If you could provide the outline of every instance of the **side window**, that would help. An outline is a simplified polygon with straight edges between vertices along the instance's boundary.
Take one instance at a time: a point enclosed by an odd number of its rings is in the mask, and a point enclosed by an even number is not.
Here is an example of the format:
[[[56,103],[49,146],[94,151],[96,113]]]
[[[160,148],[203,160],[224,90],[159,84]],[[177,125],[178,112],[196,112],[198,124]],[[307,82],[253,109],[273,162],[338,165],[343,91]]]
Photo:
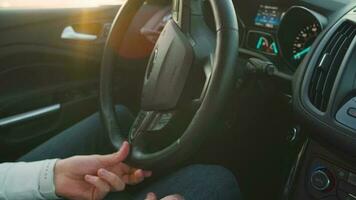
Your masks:
[[[125,0],[0,0],[0,8],[6,9],[45,9],[66,8],[83,8],[96,7],[110,5],[118,5],[122,4]]]

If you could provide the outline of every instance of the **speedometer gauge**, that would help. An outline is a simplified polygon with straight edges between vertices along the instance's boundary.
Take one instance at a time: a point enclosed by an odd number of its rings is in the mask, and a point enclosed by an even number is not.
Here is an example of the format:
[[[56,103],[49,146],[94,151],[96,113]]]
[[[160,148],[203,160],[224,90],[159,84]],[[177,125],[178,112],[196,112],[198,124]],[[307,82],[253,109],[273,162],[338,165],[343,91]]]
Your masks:
[[[305,26],[302,30],[300,30],[293,43],[293,45],[292,52],[293,52],[292,56],[291,61],[295,62],[298,65],[305,56],[310,50],[313,43],[321,31],[321,28],[319,23],[313,23],[313,24]]]
[[[317,38],[320,33],[322,32],[323,26],[327,24],[327,20],[324,16],[304,7],[296,6],[289,9],[285,14],[282,19],[278,32],[278,36],[277,38],[279,43],[280,51],[284,61],[286,61],[291,70],[295,71],[305,57],[310,51],[313,44]]]

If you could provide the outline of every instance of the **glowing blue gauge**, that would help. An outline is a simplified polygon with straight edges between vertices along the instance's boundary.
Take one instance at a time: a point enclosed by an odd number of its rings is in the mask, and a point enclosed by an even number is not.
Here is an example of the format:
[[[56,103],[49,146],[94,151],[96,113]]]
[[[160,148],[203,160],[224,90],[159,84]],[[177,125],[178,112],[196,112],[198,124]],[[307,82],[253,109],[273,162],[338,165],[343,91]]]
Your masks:
[[[273,42],[271,45],[271,47],[273,51],[273,53],[277,55],[279,52],[277,47],[276,42]]]
[[[256,49],[259,50],[260,50],[264,47],[268,46],[268,41],[265,37],[261,36],[258,41],[257,44]]]
[[[309,48],[306,48],[299,52],[293,55],[293,59],[295,60],[299,60],[303,58],[311,49],[311,47],[307,47]]]

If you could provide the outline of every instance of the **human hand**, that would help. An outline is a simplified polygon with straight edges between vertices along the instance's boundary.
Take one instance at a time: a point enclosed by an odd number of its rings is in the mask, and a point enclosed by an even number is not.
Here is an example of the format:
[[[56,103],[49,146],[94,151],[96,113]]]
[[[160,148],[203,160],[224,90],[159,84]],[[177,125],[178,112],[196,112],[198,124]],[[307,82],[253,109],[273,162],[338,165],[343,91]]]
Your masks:
[[[70,199],[87,200],[93,200],[102,199],[111,191],[124,191],[126,184],[134,185],[143,181],[146,177],[150,177],[152,173],[151,172],[133,168],[123,163],[129,154],[130,148],[128,143],[124,142],[118,152],[108,155],[75,156],[67,159],[60,160],[56,163],[55,170],[55,183],[56,193],[58,196]]]
[[[181,196],[176,194],[177,195],[172,195],[165,197],[162,199],[160,200],[183,200],[185,199]],[[148,193],[145,200],[157,200],[157,198],[155,194],[153,193]]]

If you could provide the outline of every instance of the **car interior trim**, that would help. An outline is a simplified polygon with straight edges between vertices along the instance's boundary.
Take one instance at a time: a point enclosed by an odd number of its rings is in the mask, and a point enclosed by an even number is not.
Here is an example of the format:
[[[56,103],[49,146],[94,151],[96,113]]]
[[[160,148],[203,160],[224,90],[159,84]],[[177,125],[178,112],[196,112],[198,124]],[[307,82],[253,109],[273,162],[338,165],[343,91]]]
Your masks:
[[[65,27],[62,33],[61,38],[64,39],[74,40],[89,41],[93,41],[97,39],[98,37],[98,36],[90,34],[83,33],[77,32],[74,30],[73,26],[69,26]]]
[[[24,113],[19,114],[8,117],[1,119],[0,120],[0,127],[5,127],[19,123],[27,121],[40,117],[56,112],[60,110],[61,106],[60,104],[57,104],[53,105],[45,107],[35,110]]]

